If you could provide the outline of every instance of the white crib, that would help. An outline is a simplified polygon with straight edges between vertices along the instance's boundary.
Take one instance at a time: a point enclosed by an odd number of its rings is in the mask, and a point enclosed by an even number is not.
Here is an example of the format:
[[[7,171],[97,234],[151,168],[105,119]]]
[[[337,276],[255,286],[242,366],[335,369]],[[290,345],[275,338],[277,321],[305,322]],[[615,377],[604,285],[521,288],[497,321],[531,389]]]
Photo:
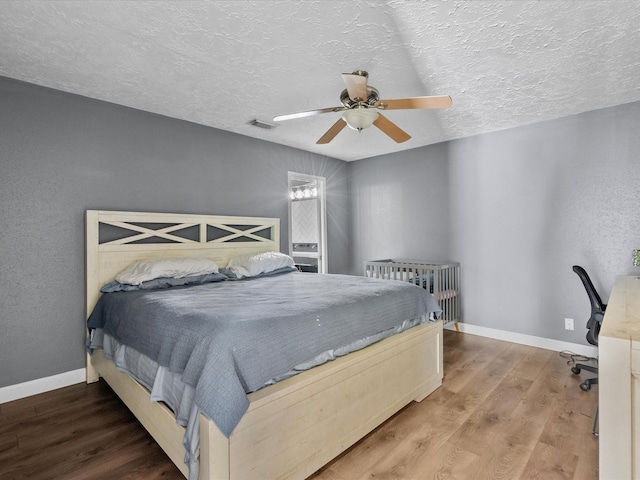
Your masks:
[[[368,277],[406,281],[420,285],[432,294],[439,304],[443,311],[441,318],[445,324],[459,322],[461,318],[460,297],[460,266],[458,262],[429,261],[425,260],[384,259],[382,260],[368,261],[364,262],[364,275]]]

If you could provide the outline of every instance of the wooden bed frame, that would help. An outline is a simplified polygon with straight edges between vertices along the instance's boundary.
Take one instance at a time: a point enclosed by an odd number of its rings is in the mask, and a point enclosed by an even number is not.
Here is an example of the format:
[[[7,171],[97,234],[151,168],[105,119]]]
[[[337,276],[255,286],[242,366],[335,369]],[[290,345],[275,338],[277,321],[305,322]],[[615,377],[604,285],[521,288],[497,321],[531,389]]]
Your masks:
[[[210,419],[200,415],[200,479],[305,479],[413,400],[420,401],[442,384],[442,321],[417,327],[248,395],[250,407],[229,438],[225,437]],[[279,250],[279,219],[266,218],[97,211],[86,211],[86,255],[87,317],[100,296],[99,287],[113,280],[118,272],[136,260],[163,257],[207,257],[224,267],[232,256]],[[150,401],[148,391],[129,376],[119,371],[98,350],[87,358],[87,382],[96,382],[101,375],[184,474],[188,474],[182,441],[185,429],[176,424],[173,413],[162,403]]]

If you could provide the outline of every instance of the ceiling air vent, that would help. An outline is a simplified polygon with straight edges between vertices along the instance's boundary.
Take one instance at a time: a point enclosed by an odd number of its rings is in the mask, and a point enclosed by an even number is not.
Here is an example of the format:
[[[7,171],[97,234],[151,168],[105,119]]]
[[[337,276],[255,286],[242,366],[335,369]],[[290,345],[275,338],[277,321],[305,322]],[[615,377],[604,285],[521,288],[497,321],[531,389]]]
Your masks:
[[[256,127],[269,130],[275,128],[277,125],[260,120],[256,119],[254,119],[250,121],[249,120],[248,124]]]

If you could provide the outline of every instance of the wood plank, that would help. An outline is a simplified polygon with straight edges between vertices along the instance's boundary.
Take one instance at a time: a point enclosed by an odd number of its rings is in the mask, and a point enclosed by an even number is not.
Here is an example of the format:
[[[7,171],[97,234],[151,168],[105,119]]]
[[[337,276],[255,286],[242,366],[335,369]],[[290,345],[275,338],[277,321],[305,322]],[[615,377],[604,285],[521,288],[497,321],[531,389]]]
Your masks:
[[[91,385],[79,384],[14,402],[7,408],[13,412],[23,411],[24,416],[14,418],[9,427],[4,423],[5,434],[0,436],[3,440],[11,436],[17,439],[17,445],[5,451],[0,451],[0,478],[46,479],[55,478],[75,479],[104,478],[127,478],[126,470],[141,474],[130,478],[144,478],[143,472],[149,471],[145,478],[162,478],[175,479],[184,478],[128,410],[109,388],[102,381]],[[30,408],[19,408],[19,403],[23,403]],[[36,409],[44,412],[38,416]],[[55,407],[57,400],[62,400]]]
[[[556,480],[570,480],[574,478],[575,469],[578,461],[578,457],[570,454],[562,449],[540,442],[536,446],[520,478],[523,480],[533,479]]]
[[[404,458],[402,462],[393,466],[389,472],[375,471],[375,478],[411,478],[417,472],[429,472],[429,477],[446,479],[450,478],[454,479],[459,478],[475,478],[471,472],[470,466],[479,458],[474,454],[448,442],[444,442],[437,450],[429,451],[425,451],[425,444],[417,444],[411,455]]]
[[[456,349],[464,356],[460,357],[445,365],[445,375],[447,379],[447,388],[455,392],[457,392],[464,388],[469,382],[475,382],[476,377],[499,355],[509,347],[507,343],[490,340],[476,344],[468,352],[465,345],[461,345]],[[445,352],[449,352],[449,347],[445,347]]]
[[[509,425],[514,411],[531,385],[531,381],[519,376],[509,375],[495,388],[487,398],[456,431],[448,440],[462,449],[481,455],[485,454],[487,449],[496,444],[496,437],[501,437]]]

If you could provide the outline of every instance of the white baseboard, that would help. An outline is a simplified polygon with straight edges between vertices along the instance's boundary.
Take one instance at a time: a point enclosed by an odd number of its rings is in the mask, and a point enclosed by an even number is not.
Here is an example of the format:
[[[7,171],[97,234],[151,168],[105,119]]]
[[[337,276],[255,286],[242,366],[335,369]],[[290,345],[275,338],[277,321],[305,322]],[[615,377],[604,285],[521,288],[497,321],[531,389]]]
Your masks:
[[[578,344],[550,339],[524,334],[506,331],[464,323],[458,323],[459,331],[467,333],[520,344],[551,350],[559,352],[564,351],[569,351],[576,354],[588,357],[595,358],[598,354],[598,350],[596,346]],[[455,330],[455,323],[444,327],[448,329]]]
[[[86,377],[86,368],[80,369],[22,383],[8,386],[0,388],[0,404],[61,388],[71,385],[84,382]]]

